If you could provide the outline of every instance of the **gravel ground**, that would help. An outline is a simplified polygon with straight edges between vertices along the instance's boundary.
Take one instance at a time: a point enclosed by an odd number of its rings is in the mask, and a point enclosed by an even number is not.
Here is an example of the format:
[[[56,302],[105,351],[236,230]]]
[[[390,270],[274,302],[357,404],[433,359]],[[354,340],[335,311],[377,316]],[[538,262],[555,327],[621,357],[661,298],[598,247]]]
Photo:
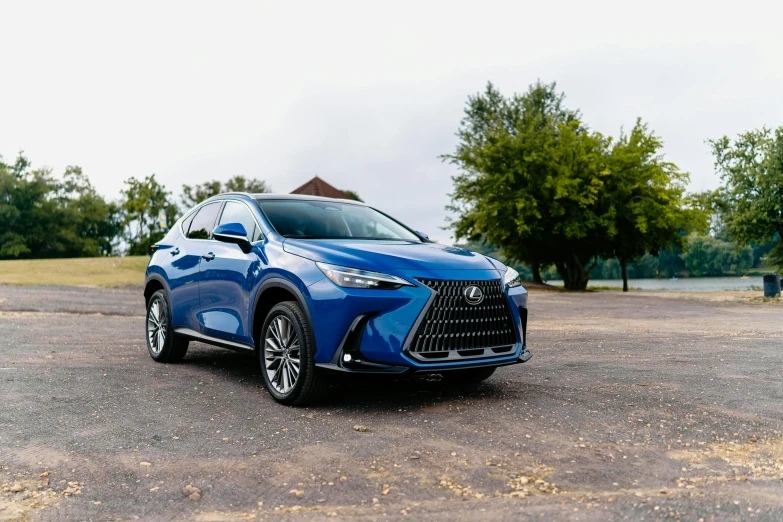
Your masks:
[[[780,306],[607,293],[577,294],[533,292],[530,299],[530,348],[535,356],[528,363],[500,369],[488,382],[469,390],[448,389],[434,379],[347,381],[334,389],[328,403],[298,410],[277,405],[266,393],[254,359],[194,342],[183,364],[160,365],[145,353],[141,289],[115,290],[0,286],[0,520],[255,520],[270,519],[595,520],[783,520],[783,325]]]

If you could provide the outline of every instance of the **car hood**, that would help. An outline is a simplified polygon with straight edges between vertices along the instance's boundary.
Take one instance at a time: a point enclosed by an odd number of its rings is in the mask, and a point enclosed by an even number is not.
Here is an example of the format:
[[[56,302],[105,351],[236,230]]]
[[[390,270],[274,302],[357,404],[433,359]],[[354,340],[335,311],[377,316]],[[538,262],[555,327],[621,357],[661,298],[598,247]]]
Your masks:
[[[283,245],[286,252],[317,261],[355,268],[378,271],[389,270],[431,270],[436,269],[475,270],[498,269],[486,256],[457,247],[440,245],[436,243],[423,243],[403,241],[356,240],[308,240],[286,239]]]

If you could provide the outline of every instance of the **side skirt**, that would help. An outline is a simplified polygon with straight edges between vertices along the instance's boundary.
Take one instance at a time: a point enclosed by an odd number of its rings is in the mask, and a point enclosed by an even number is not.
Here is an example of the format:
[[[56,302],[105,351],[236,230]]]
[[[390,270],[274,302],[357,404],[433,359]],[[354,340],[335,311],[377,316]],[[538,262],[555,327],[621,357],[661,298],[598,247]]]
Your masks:
[[[255,346],[238,342],[226,340],[207,335],[188,328],[177,328],[173,331],[178,336],[224,348],[241,351],[255,351]]]

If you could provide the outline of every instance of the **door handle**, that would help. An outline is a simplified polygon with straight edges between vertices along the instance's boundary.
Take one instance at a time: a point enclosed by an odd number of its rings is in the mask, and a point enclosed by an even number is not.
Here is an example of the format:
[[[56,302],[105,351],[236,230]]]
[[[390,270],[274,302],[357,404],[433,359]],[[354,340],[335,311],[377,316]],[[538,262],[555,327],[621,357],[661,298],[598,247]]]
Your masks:
[[[170,253],[173,256],[179,255],[180,251],[181,250],[177,247],[173,249],[172,249]]]
[[[211,252],[208,253],[203,255],[202,254],[202,258],[208,261],[215,259],[215,255]]]

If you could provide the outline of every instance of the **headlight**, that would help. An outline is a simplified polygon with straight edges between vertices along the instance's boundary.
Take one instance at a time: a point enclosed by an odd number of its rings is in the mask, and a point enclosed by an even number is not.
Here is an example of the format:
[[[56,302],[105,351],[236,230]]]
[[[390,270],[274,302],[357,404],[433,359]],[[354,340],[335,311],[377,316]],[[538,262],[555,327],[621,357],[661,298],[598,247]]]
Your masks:
[[[318,262],[316,264],[321,271],[333,282],[340,287],[370,289],[395,289],[404,286],[414,286],[413,284],[401,278],[392,275],[334,265]]]
[[[521,277],[517,271],[510,267],[508,267],[504,275],[503,280],[504,284],[511,288],[519,286],[522,284]]]

